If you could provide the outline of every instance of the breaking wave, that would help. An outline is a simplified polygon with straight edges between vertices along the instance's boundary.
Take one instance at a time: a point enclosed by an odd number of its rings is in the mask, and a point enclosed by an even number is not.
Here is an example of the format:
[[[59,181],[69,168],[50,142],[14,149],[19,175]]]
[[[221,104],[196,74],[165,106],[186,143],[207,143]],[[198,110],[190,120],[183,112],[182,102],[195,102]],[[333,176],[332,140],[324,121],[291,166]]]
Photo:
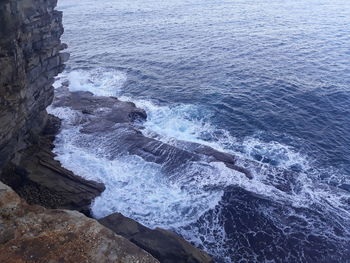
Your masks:
[[[218,128],[210,123],[210,112],[201,106],[196,106],[187,104],[163,105],[153,102],[123,96],[123,85],[127,78],[125,72],[102,68],[91,70],[77,70],[61,75],[55,85],[59,86],[68,81],[70,91],[85,90],[101,96],[117,96],[124,100],[131,100],[139,107],[146,110],[148,117],[142,132],[146,135],[181,148],[186,147],[182,142],[187,141],[210,146],[218,150],[236,154],[240,165],[251,168],[254,176],[251,180],[219,163],[211,164],[193,163],[180,172],[166,176],[160,165],[148,162],[136,156],[121,156],[111,161],[104,147],[90,146],[89,141],[97,139],[80,133],[76,120],[81,118],[80,113],[66,108],[49,108],[50,112],[63,119],[63,129],[55,141],[57,158],[64,166],[82,177],[104,183],[107,189],[94,202],[92,207],[93,215],[99,218],[118,211],[150,227],[158,226],[174,230],[210,253],[223,262],[232,262],[232,249],[240,249],[231,244],[233,236],[228,232],[227,222],[234,222],[232,213],[227,211],[232,204],[228,202],[233,194],[231,188],[236,187],[245,191],[242,196],[252,193],[256,197],[288,207],[285,211],[279,206],[264,207],[261,213],[287,236],[291,235],[286,228],[298,223],[287,223],[283,225],[281,219],[293,216],[305,222],[317,236],[325,233],[325,238],[337,240],[339,236],[334,233],[333,222],[343,231],[343,241],[347,242],[349,237],[350,222],[345,219],[350,218],[349,205],[350,196],[348,192],[342,191],[329,184],[323,184],[316,180],[319,174],[339,172],[333,169],[325,169],[313,167],[313,161],[304,153],[298,152],[294,147],[275,141],[263,141],[258,134],[244,138],[235,138],[230,132]],[[317,226],[317,216],[313,215],[316,210],[324,212],[328,221]],[[297,209],[305,209],[312,212],[303,214]]]

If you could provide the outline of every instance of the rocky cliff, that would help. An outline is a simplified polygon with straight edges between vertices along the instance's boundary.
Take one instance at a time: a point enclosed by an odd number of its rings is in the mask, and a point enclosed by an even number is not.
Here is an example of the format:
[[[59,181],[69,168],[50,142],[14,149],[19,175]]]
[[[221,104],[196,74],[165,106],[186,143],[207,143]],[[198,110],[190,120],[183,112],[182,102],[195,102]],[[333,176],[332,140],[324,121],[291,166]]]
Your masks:
[[[52,101],[54,93],[53,87],[54,77],[64,69],[64,63],[70,55],[59,52],[67,46],[60,42],[60,37],[63,33],[62,18],[62,13],[54,10],[57,0],[0,0],[0,7],[0,101],[0,170],[11,160],[16,164],[21,160],[21,151],[34,141],[44,126],[47,118],[46,108]]]
[[[61,43],[60,37],[63,33],[62,18],[62,13],[55,10],[57,0],[1,0],[0,5],[0,159],[0,177],[2,181],[13,187],[16,192],[30,203],[43,205],[48,208],[60,208],[75,209],[89,214],[90,201],[104,190],[104,186],[78,178],[69,171],[61,167],[59,163],[53,159],[54,155],[51,152],[53,136],[58,132],[60,122],[52,118],[48,121],[47,106],[51,104],[54,96],[54,77],[65,69],[64,62],[68,60],[69,54],[61,51],[67,47]]]
[[[54,96],[53,78],[64,69],[64,62],[69,58],[69,54],[60,52],[67,47],[59,40],[63,32],[62,13],[55,10],[57,0],[0,0],[0,179],[13,186],[18,193],[30,202],[54,208],[59,207],[75,209],[88,213],[90,201],[104,189],[103,185],[81,179],[62,167],[59,162],[55,161],[52,152],[52,141],[60,126],[60,121],[47,114],[46,107],[51,104]],[[94,219],[90,219],[76,211],[56,210],[49,210],[42,207],[29,205],[9,187],[0,182],[0,262],[146,262],[159,262],[150,255],[124,238],[115,234],[101,225]]]
[[[53,84],[55,76],[64,70],[64,64],[69,58],[69,54],[61,51],[68,47],[60,42],[60,38],[63,33],[62,13],[55,10],[57,0],[0,0],[0,180],[6,184],[0,183],[0,262],[159,262],[156,258],[164,262],[212,262],[207,254],[193,246],[175,234],[165,230],[151,230],[119,214],[114,215],[102,221],[106,228],[96,220],[89,218],[91,201],[104,190],[104,185],[95,182],[84,180],[61,166],[52,152],[55,135],[59,132],[61,124],[60,119],[47,114],[46,107],[52,103],[54,96]],[[110,116],[112,122],[132,119],[145,116],[144,112],[135,108],[134,104],[120,102],[114,98],[99,98],[104,101],[109,101],[112,108],[124,105],[125,112],[115,111],[116,115]],[[83,97],[76,103],[82,107],[94,107],[94,103],[85,105]],[[77,98],[68,93],[67,103]],[[132,235],[122,235],[129,229],[133,229]],[[92,99],[90,94],[84,94],[93,102],[100,99]]]

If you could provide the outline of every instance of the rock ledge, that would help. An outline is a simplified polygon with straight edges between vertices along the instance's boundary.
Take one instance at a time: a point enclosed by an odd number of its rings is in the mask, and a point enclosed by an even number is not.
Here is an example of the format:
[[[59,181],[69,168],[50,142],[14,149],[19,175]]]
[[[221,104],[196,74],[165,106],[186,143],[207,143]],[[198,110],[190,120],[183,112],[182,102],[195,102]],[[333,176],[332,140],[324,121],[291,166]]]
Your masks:
[[[0,262],[9,263],[34,262],[38,263],[57,262],[91,262],[110,263],[114,262],[123,263],[154,263],[159,262],[146,252],[132,243],[99,224],[96,220],[88,218],[82,214],[76,211],[62,210],[54,210],[46,209],[40,206],[33,206],[29,205],[24,201],[9,187],[0,182]]]

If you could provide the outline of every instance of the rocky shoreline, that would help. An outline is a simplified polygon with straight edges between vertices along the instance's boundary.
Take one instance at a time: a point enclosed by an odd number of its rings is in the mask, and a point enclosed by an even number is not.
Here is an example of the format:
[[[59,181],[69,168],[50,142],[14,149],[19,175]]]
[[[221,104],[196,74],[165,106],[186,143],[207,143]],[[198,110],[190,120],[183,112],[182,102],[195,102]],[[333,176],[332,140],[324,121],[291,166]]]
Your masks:
[[[60,163],[54,159],[55,155],[51,150],[54,148],[53,141],[60,128],[60,119],[49,114],[47,123],[42,132],[38,137],[37,141],[21,152],[22,158],[18,165],[11,163],[3,170],[1,177],[3,182],[10,186],[24,199],[30,204],[36,204],[53,209],[58,208],[76,210],[90,217],[90,207],[92,200],[103,192],[105,188],[103,184],[89,181],[75,175],[70,171],[62,167]]]
[[[0,182],[0,261],[5,263],[38,262],[36,263],[59,262],[102,262],[107,263],[114,262],[133,263],[137,262],[148,263],[160,262],[149,254],[126,239],[114,233],[110,230],[100,224],[96,220],[91,219],[76,211],[68,210],[56,210],[46,209],[40,206],[34,205],[29,205],[15,193],[12,189]]]
[[[30,259],[35,262],[85,262],[147,262],[204,262],[212,262],[211,258],[204,252],[196,248],[179,236],[164,229],[150,229],[129,218],[117,213],[97,221],[86,217],[79,213],[62,209],[76,210],[90,217],[90,203],[105,189],[102,184],[87,180],[75,175],[70,171],[62,167],[60,163],[54,159],[55,155],[52,151],[53,147],[53,141],[60,127],[60,120],[56,117],[49,114],[47,123],[37,142],[26,149],[22,154],[23,158],[17,166],[10,164],[2,172],[2,181],[13,187],[17,194],[9,187],[4,184],[0,183],[0,240],[1,262],[26,262]],[[105,228],[111,229],[115,235]]]
[[[143,128],[142,124],[147,118],[147,114],[143,109],[137,108],[133,102],[121,101],[115,97],[111,97],[97,96],[90,92],[82,91],[70,92],[66,86],[70,84],[66,82],[63,86],[56,88],[55,98],[51,106],[54,112],[56,108],[67,109],[77,115],[72,119],[68,120],[71,127],[79,127],[79,134],[92,136],[95,141],[83,140],[80,145],[86,143],[90,146],[96,144],[95,147],[101,147],[108,152],[107,158],[112,160],[121,155],[136,155],[148,162],[155,163],[161,165],[163,170],[171,172],[175,170],[179,167],[188,163],[201,161],[205,163],[220,162],[224,164],[229,168],[243,174],[248,178],[252,178],[251,172],[243,167],[237,165],[235,156],[222,152],[201,144],[184,141],[178,141],[176,145],[169,144],[152,137],[146,135],[142,132]]]
[[[70,122],[79,129],[79,134],[97,138],[86,142],[92,145],[96,143],[108,152],[107,158],[112,160],[121,155],[132,155],[137,156],[148,162],[159,164],[166,174],[170,174],[179,167],[194,162],[199,162],[205,165],[215,162],[220,163],[251,180],[253,174],[241,164],[250,164],[248,160],[241,162],[238,157],[218,151],[208,146],[178,140],[175,145],[163,142],[154,137],[144,135],[142,123],[148,118],[145,111],[136,107],[134,103],[121,101],[117,98],[97,96],[89,92],[70,92],[66,83],[54,90],[53,84],[57,75],[64,70],[69,54],[61,51],[68,47],[59,40],[63,33],[62,13],[55,10],[57,0],[5,0],[0,2],[0,178],[0,262],[127,262],[202,263],[213,262],[210,256],[176,234],[164,229],[150,229],[133,220],[118,213],[97,220],[92,218],[90,208],[92,201],[106,189],[103,184],[83,179],[65,168],[56,160],[53,152],[55,136],[64,128],[64,122],[52,115],[48,114],[46,109],[50,104],[53,111],[57,108],[66,108],[76,113],[78,117]],[[274,186],[284,192],[293,191],[290,184],[295,178],[292,173],[280,170],[273,182]]]
[[[0,169],[0,244],[0,262],[187,262],[212,262],[211,258],[204,252],[196,248],[174,233],[161,229],[151,230],[130,219],[118,214],[100,220],[101,224],[96,220],[86,216],[91,216],[90,209],[91,201],[105,189],[102,184],[86,180],[63,168],[55,158],[53,141],[61,126],[60,120],[52,115],[48,115],[46,109],[54,100],[54,90],[53,85],[55,76],[64,70],[69,53],[60,52],[68,46],[61,43],[60,38],[63,33],[62,12],[54,10],[58,0],[5,0],[0,3]],[[113,123],[129,123],[146,116],[143,110],[137,109],[133,103],[120,102],[115,98],[99,98],[87,93],[68,94],[55,102],[63,104],[73,102],[87,117],[89,124],[85,128],[85,132],[96,131],[96,125],[100,127],[100,122],[94,122],[95,103],[99,100],[111,106],[112,112],[104,116],[103,128],[108,128]],[[155,158],[161,162],[163,157],[158,154]],[[136,135],[140,135],[137,131],[133,131]]]

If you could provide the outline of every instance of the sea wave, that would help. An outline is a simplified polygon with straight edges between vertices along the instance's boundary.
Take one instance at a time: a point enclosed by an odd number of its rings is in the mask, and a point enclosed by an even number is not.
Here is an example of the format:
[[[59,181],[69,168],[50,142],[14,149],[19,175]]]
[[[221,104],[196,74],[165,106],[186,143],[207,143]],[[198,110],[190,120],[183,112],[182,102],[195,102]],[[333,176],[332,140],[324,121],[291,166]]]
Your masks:
[[[350,218],[349,204],[350,196],[348,192],[340,190],[331,185],[321,183],[314,178],[323,169],[312,166],[313,161],[308,158],[307,153],[301,153],[291,146],[275,141],[263,141],[258,134],[243,138],[236,138],[230,132],[216,127],[210,123],[210,112],[201,105],[178,104],[174,105],[162,105],[154,101],[134,99],[123,95],[123,86],[127,78],[125,72],[103,68],[87,70],[76,70],[62,74],[56,84],[57,87],[67,82],[71,91],[83,90],[102,96],[117,96],[123,100],[131,100],[139,107],[146,110],[148,118],[142,125],[142,132],[146,135],[179,147],[187,147],[183,141],[202,144],[237,156],[237,163],[248,168],[253,172],[253,179],[249,179],[243,175],[228,168],[222,163],[204,164],[196,161],[178,172],[166,176],[160,165],[148,162],[136,156],[121,156],[114,160],[109,159],[105,148],[97,143],[90,145],[90,141],[97,142],[108,138],[93,138],[79,132],[79,120],[81,113],[65,108],[50,108],[49,112],[63,119],[63,130],[55,140],[57,158],[64,166],[82,177],[104,183],[106,187],[105,192],[93,202],[92,209],[94,216],[99,218],[115,212],[120,212],[151,227],[159,226],[172,229],[216,256],[227,255],[222,260],[229,262],[228,236],[224,226],[222,199],[227,189],[234,186],[277,203],[293,208],[288,213],[298,208],[325,211],[328,216],[342,226],[345,237],[349,237],[349,222],[344,222],[341,218]],[[316,234],[326,230],[333,233],[331,221],[323,227],[313,230]],[[305,214],[305,220],[314,227],[314,218]],[[282,228],[280,220],[272,217],[269,219]]]

